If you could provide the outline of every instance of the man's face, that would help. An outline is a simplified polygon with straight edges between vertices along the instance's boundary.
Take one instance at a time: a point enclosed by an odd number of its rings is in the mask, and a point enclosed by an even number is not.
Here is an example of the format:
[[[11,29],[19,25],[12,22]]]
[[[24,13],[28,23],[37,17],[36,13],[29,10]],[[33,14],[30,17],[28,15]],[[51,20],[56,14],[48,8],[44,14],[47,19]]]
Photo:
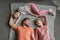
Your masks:
[[[28,19],[23,22],[27,25],[30,25],[30,20]]]

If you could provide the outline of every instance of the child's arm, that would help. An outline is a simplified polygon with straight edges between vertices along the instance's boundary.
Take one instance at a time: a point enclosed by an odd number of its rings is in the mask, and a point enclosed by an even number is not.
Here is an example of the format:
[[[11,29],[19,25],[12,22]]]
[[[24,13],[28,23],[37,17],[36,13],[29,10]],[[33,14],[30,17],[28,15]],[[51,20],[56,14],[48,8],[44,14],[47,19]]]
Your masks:
[[[21,17],[19,17],[15,23],[16,24],[19,22]]]
[[[14,29],[18,28],[16,26],[18,25],[14,24],[12,14],[9,21],[9,25]]]

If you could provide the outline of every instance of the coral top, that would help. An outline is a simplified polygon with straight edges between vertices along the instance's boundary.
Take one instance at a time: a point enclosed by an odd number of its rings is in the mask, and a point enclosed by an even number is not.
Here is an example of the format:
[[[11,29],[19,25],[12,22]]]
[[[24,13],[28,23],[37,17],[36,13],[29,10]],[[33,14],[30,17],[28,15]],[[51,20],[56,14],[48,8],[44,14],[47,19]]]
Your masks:
[[[46,17],[44,15],[45,21],[45,25],[42,27],[37,27],[35,30],[35,34],[36,40],[50,40],[49,32],[48,29]]]
[[[24,28],[23,26],[19,26],[17,27],[16,28],[17,36],[17,40],[31,40],[32,35],[34,35],[34,31],[33,31],[32,27],[28,27]]]

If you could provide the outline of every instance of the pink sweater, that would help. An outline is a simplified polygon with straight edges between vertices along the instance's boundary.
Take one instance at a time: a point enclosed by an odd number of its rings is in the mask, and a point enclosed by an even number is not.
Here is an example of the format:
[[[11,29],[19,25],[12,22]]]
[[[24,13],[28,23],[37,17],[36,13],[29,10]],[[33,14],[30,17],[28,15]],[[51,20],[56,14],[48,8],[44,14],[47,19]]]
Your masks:
[[[49,32],[48,29],[46,17],[44,15],[45,21],[45,25],[42,27],[37,27],[35,30],[35,34],[36,40],[50,40]]]

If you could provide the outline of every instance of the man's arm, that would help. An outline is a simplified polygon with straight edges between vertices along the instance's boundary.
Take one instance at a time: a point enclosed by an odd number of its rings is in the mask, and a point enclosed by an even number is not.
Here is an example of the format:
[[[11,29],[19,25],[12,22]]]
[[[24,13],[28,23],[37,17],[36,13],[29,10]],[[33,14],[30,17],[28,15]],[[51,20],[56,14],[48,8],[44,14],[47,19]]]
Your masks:
[[[45,23],[45,25],[48,25],[47,21],[47,17],[45,16],[43,16]]]
[[[34,40],[35,40],[34,31],[32,28],[31,33],[31,39]]]
[[[10,18],[9,25],[14,29],[18,28],[16,26],[18,25],[14,24],[13,19],[13,17],[11,16]]]
[[[35,40],[38,40],[38,33],[36,28],[35,31]]]

